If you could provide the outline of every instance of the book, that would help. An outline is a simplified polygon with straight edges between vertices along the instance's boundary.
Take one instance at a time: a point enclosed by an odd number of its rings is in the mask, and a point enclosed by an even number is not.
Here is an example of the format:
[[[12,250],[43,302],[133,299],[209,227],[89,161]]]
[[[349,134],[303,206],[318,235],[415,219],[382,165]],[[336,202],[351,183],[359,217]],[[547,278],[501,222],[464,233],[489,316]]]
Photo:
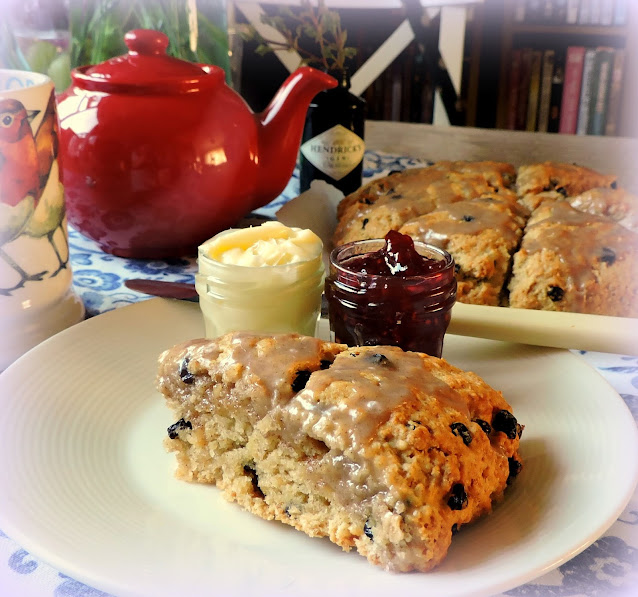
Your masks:
[[[527,0],[525,11],[525,15],[524,20],[529,23],[537,23],[542,21],[543,2],[540,0]]]
[[[548,24],[554,22],[554,12],[555,8],[554,4],[554,0],[544,0],[541,6],[540,17],[543,22]]]
[[[579,8],[580,4],[580,0],[567,0],[566,15],[565,23],[570,24],[574,24],[578,23]]]
[[[402,80],[401,73],[397,70],[396,65],[393,65],[392,87],[391,98],[392,103],[391,118],[392,121],[401,121],[402,94]]]
[[[614,12],[614,2],[611,0],[601,0],[600,17],[600,25],[609,26],[613,24]]]
[[[580,0],[578,12],[578,24],[582,25],[586,25],[590,24],[590,19],[591,15],[590,12],[591,0]]]
[[[392,68],[386,68],[383,72],[380,77],[383,81],[383,90],[382,113],[382,119],[386,121],[392,120]]]
[[[614,8],[613,25],[618,26],[623,26],[627,24],[628,18],[628,2],[631,0],[615,0],[614,4]]]
[[[554,67],[552,77],[548,123],[547,132],[559,133],[560,111],[561,105],[565,71],[565,53],[557,50],[554,59]]]
[[[554,68],[555,54],[555,50],[551,49],[546,49],[543,54],[539,100],[537,126],[538,132],[547,132],[548,130],[552,84]]]
[[[552,24],[562,24],[567,22],[567,12],[568,0],[554,0],[554,5],[552,19]]]
[[[622,90],[622,85],[624,73],[625,49],[616,49],[614,53],[614,57],[608,101],[607,117],[605,127],[605,135],[612,136],[617,135],[617,128]]]
[[[538,112],[540,88],[541,73],[543,57],[543,52],[540,50],[532,50],[531,55],[527,108],[525,131],[535,131],[536,127]]]
[[[568,46],[565,62],[565,76],[562,93],[560,113],[559,132],[565,134],[574,134],[576,131],[578,115],[578,108],[580,97],[580,93],[585,52],[585,46]]]
[[[405,59],[402,65],[403,72],[402,76],[403,82],[401,112],[401,121],[409,121],[412,101],[413,89],[412,91],[415,62],[416,49],[415,44],[410,44],[404,51]]]
[[[594,135],[604,135],[605,131],[605,123],[608,105],[608,98],[614,58],[614,49],[602,47],[597,49],[594,70],[594,81],[596,82],[592,90],[592,96],[590,106],[590,115],[587,133]]]
[[[589,24],[594,25],[600,24],[601,18],[601,1],[603,1],[609,4],[610,0],[589,0],[590,4],[589,11]]]
[[[590,108],[594,91],[596,72],[597,69],[595,65],[597,53],[595,47],[586,49],[583,63],[581,87],[580,92],[578,108],[578,116],[577,121],[576,134],[583,135],[588,133],[589,121],[591,112]]]
[[[522,51],[519,49],[514,49],[511,54],[511,62],[509,76],[509,89],[506,128],[510,130],[516,130],[516,123],[517,107],[520,84]]]
[[[532,61],[532,52],[531,48],[523,48],[521,54],[521,63],[517,102],[515,130],[525,130],[527,122],[527,107],[529,95]]]
[[[516,0],[514,8],[514,14],[513,18],[515,22],[524,22],[525,20],[526,4],[527,0]]]

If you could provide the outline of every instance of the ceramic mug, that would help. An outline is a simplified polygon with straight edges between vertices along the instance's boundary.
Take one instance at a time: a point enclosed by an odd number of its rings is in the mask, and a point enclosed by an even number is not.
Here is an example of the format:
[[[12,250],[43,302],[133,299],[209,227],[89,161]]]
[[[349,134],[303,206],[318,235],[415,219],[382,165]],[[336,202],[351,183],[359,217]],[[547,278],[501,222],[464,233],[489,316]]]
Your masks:
[[[64,194],[59,175],[58,132],[54,86],[50,78],[38,73],[0,69],[0,371],[19,356],[46,338],[81,320],[84,315],[84,307],[71,288],[72,275],[69,259],[68,238]]]

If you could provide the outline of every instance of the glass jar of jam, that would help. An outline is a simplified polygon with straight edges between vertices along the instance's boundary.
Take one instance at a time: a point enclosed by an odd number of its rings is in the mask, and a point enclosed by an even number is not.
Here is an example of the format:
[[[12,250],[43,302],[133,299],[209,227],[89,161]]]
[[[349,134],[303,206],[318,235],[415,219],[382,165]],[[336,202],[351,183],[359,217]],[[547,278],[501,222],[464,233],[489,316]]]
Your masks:
[[[456,296],[456,282],[453,259],[450,254],[439,248],[412,240],[409,236],[391,230],[384,239],[356,241],[336,248],[330,254],[330,271],[326,283],[326,296],[328,301],[330,328],[335,341],[352,345],[396,345],[406,350],[422,352],[437,357],[441,356],[444,336],[448,326]]]
[[[242,229],[231,229],[220,233],[200,246],[198,253],[198,271],[195,280],[207,338],[213,338],[231,331],[248,331],[264,333],[297,333],[311,336],[315,333],[321,306],[321,297],[324,285],[324,269],[321,239],[311,231],[287,227],[278,222],[268,222],[257,227]]]

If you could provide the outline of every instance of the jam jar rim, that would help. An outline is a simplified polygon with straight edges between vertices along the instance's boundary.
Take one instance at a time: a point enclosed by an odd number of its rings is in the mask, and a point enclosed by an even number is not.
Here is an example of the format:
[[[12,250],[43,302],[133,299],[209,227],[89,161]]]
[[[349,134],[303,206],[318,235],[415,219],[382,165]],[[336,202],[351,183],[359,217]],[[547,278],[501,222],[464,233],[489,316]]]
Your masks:
[[[398,276],[390,274],[373,274],[350,269],[337,262],[336,257],[338,253],[356,245],[363,245],[377,243],[379,250],[385,246],[385,239],[381,238],[374,239],[365,239],[352,241],[338,246],[332,249],[329,256],[330,267],[333,267],[348,274],[360,277],[380,279],[410,279],[414,280],[423,279],[430,279],[450,271],[454,272],[454,260],[451,254],[446,250],[431,244],[420,241],[414,241],[415,247],[423,247],[437,254],[442,258],[438,261],[444,261],[444,266],[438,270],[423,274]],[[357,253],[356,256],[365,254],[373,250]]]

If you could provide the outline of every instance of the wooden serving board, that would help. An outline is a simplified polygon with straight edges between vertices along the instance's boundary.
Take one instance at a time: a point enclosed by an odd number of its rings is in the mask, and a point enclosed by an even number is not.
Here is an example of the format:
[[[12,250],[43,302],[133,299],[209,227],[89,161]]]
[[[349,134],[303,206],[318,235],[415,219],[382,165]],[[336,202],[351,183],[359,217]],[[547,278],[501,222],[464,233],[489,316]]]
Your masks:
[[[508,162],[516,166],[528,163],[555,161],[579,164],[602,172],[617,175],[620,186],[638,194],[638,139],[581,135],[564,135],[560,134],[471,128],[467,127],[445,127],[412,123],[376,121],[366,121],[365,140],[367,149],[435,161],[444,160],[488,160]]]

